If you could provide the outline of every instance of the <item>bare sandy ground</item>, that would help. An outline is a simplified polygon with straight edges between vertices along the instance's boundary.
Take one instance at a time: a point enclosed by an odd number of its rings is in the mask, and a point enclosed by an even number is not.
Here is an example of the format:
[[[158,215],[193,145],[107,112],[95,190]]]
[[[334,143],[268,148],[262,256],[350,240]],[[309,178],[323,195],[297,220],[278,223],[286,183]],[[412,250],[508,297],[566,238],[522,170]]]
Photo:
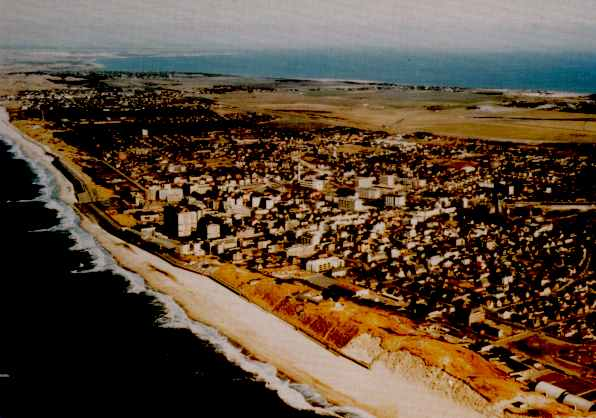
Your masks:
[[[367,369],[345,358],[335,355],[297,331],[290,325],[241,298],[210,279],[188,271],[174,267],[157,257],[114,237],[87,219],[83,219],[82,226],[96,238],[100,244],[110,252],[120,265],[141,275],[153,289],[169,295],[194,319],[216,328],[246,349],[254,356],[271,364],[293,380],[308,384],[318,390],[332,402],[361,408],[379,417],[461,417],[477,417],[481,415],[433,392],[416,382],[407,381],[379,363],[374,363],[371,369]]]

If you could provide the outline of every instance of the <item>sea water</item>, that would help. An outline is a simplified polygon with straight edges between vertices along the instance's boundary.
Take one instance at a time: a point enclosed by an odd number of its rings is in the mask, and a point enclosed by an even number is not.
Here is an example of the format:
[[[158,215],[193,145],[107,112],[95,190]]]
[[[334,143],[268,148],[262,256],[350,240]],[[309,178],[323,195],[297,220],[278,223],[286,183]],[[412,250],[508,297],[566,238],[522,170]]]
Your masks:
[[[55,417],[117,416],[212,417],[312,417],[324,415],[346,417],[367,416],[356,409],[331,405],[310,387],[288,381],[270,365],[253,359],[215,329],[189,319],[171,298],[148,289],[142,278],[119,267],[105,250],[79,226],[79,220],[73,209],[59,200],[54,178],[41,163],[27,159],[17,146],[0,136],[0,177],[2,181],[0,204],[3,273],[0,281],[0,417],[40,416]]]
[[[546,52],[506,53],[409,52],[386,49],[370,49],[361,51],[329,50],[303,51],[269,51],[221,53],[150,55],[125,55],[119,58],[110,58],[97,60],[104,70],[142,72],[192,72],[260,77],[314,79],[367,80],[412,85],[464,87],[596,93],[596,53],[550,53]]]

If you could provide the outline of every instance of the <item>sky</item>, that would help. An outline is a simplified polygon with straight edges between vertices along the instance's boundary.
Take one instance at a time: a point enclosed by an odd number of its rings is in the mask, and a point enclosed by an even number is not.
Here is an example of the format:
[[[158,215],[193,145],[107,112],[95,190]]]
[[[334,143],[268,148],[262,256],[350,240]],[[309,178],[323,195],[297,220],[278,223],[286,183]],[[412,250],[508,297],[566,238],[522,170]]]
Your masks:
[[[348,49],[377,47],[407,50],[474,51],[505,52],[525,51],[566,52],[592,52],[596,43],[596,0],[307,0],[0,0],[0,46],[18,46],[117,49],[157,48],[187,48],[197,51],[304,49]]]

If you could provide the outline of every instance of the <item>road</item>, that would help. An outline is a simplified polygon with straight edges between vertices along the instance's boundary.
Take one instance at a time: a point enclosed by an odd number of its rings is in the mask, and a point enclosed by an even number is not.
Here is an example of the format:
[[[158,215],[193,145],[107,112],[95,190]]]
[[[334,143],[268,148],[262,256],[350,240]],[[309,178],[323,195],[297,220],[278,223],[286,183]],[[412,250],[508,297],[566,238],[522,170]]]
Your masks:
[[[534,207],[549,210],[566,211],[570,210],[587,211],[596,210],[596,203],[592,202],[580,203],[573,202],[565,203],[552,203],[536,201],[519,201],[517,202],[505,203],[504,206],[506,208]]]
[[[96,159],[96,161],[97,161],[104,164],[104,165],[117,173],[128,181],[135,186],[141,191],[146,192],[146,189],[139,183],[138,182],[127,175],[120,170],[103,160]]]

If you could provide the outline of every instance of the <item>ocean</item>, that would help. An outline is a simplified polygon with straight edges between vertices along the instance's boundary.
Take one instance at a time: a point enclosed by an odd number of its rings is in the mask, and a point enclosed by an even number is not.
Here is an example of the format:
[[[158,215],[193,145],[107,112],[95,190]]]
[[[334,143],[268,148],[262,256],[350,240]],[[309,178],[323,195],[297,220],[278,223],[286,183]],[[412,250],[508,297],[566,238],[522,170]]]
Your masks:
[[[0,219],[3,242],[3,273],[0,277],[0,322],[2,333],[0,348],[0,418],[28,416],[68,417],[74,416],[253,417],[305,418],[323,415],[357,417],[356,410],[331,405],[310,387],[288,381],[270,365],[254,360],[215,329],[190,320],[170,298],[148,289],[140,277],[119,267],[107,252],[97,245],[93,238],[80,228],[76,213],[57,198],[55,180],[43,165],[26,157],[19,148],[0,136],[0,172],[3,188],[0,198]]]
[[[170,55],[130,55],[117,58],[103,58],[96,61],[106,70],[138,72],[190,72],[276,78],[364,80],[413,85],[552,91],[587,93],[596,93],[596,53],[585,54],[577,53],[455,53],[406,52],[374,49],[363,51],[298,51],[215,53]]]

